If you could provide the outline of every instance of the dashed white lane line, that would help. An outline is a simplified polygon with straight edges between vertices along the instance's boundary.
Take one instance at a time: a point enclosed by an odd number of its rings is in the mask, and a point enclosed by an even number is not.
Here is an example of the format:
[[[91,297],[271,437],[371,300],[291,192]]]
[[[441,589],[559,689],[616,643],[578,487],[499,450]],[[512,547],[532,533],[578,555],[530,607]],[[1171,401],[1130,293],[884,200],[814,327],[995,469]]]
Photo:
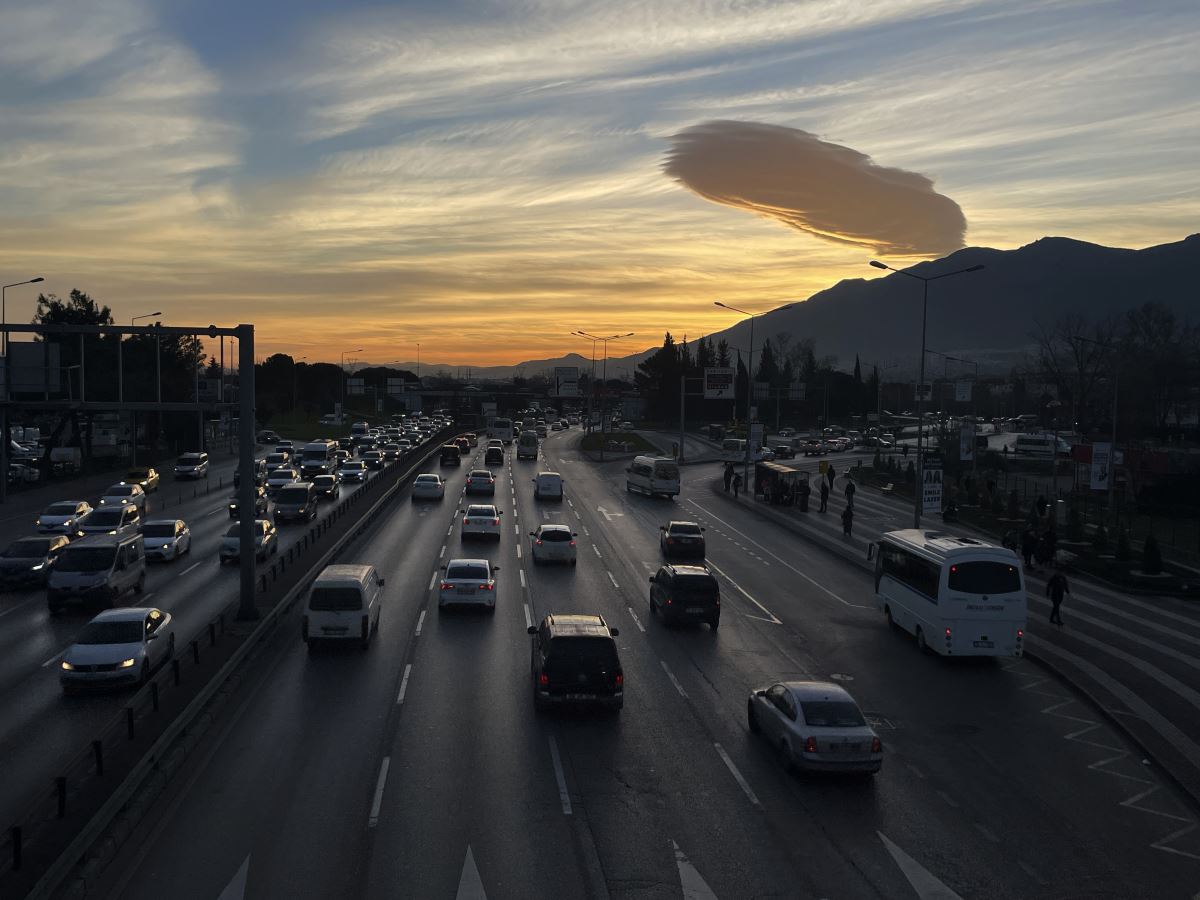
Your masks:
[[[619,589],[619,585],[610,570],[606,570],[606,573],[614,587],[614,588]]]
[[[426,610],[423,609],[420,614],[418,620],[415,631],[416,637],[421,635],[426,614]]]
[[[448,536],[452,535],[453,531],[453,522],[452,522],[447,531],[447,536]]]
[[[572,508],[572,513],[573,513],[577,520],[581,521],[581,517],[578,511],[573,509]]]
[[[374,828],[378,822],[388,771],[390,767],[390,757],[384,757],[382,761],[368,820],[368,828]]]
[[[431,578],[427,590],[432,590],[436,582],[439,573],[435,570],[431,576]]]
[[[582,526],[585,535],[590,536],[590,532],[588,528],[586,526]]]
[[[52,664],[61,658],[65,653],[67,648],[65,648],[42,663],[40,667],[45,668]]]
[[[203,563],[197,562],[180,572],[180,577],[186,576],[189,573],[199,567]]]
[[[992,830],[982,823],[977,822],[973,823],[975,828],[984,838],[993,843],[998,844],[1000,843],[1000,839]]]
[[[947,805],[953,808],[958,808],[960,804],[944,790],[938,790],[937,793]]]
[[[646,629],[645,629],[636,613],[631,606],[627,608],[636,625],[641,632],[645,633]]]
[[[720,743],[714,743],[714,748],[732,775],[747,797],[753,805],[761,808],[761,803],[748,783],[731,759]]]
[[[527,587],[527,585],[524,570],[519,568],[519,575],[522,589]]]
[[[710,559],[705,562],[722,575],[727,580],[741,593],[757,607],[765,613],[768,618],[765,620],[775,624],[784,624],[764,606],[752,596]]]
[[[441,549],[439,553],[439,559],[444,557],[444,556],[446,549],[446,545],[442,545]]]
[[[515,522],[514,521],[513,527],[514,533],[515,535],[519,535],[519,528]]]
[[[660,663],[664,671],[675,688],[682,698],[687,699],[688,695],[683,687],[676,677],[669,668],[665,660],[660,660]]]
[[[396,701],[396,705],[400,705],[404,702],[412,666],[412,664],[406,664],[403,674]]]
[[[564,815],[572,815],[572,806],[566,784],[565,777],[555,737],[551,735],[548,739],[552,762],[560,796],[560,801]]]
[[[521,560],[522,554],[521,545],[517,543],[516,548],[516,557]]]
[[[532,622],[530,608],[528,603],[523,604],[525,621],[527,629],[532,626]]]
[[[567,498],[567,504],[573,508],[573,503],[570,498]]]
[[[591,545],[593,550],[598,558],[602,558],[601,550],[595,545]]]

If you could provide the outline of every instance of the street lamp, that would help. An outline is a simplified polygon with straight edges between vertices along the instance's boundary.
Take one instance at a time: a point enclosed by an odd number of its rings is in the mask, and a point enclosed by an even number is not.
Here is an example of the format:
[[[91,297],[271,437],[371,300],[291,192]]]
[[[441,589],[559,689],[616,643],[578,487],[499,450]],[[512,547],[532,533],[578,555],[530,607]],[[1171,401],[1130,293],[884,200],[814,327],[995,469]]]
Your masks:
[[[973,477],[977,471],[978,448],[975,444],[978,433],[978,402],[976,396],[979,378],[979,364],[975,361],[948,355],[944,355],[946,360],[974,366],[974,381],[972,385],[971,401],[972,413],[972,471]]]
[[[162,311],[158,311],[147,314],[144,314],[131,317],[131,327],[135,324],[137,320],[141,319],[157,317],[162,315]]]
[[[986,267],[980,264],[932,276],[918,275],[908,270],[896,269],[880,261],[870,260],[870,266],[883,269],[921,281],[923,286],[922,324],[921,333],[921,350],[919,358],[918,399],[918,435],[916,469],[916,480],[913,499],[914,513],[914,528],[920,529],[922,508],[923,478],[924,397],[928,288],[929,282],[956,275],[980,271]]]
[[[1111,444],[1109,454],[1109,471],[1107,481],[1106,501],[1109,514],[1114,514],[1114,489],[1116,468],[1118,403],[1120,355],[1113,353],[1113,388]],[[1076,334],[1074,338],[1083,342],[1092,344],[1111,353],[1114,349],[1111,342],[1102,342]],[[1114,516],[1114,527],[1116,522]]]
[[[603,337],[596,336],[586,332],[579,331],[574,334],[604,344],[604,350],[602,380],[605,384],[605,391],[604,396],[606,402],[607,399],[606,373],[607,369],[607,346],[610,341],[634,336],[633,332]],[[602,407],[601,420],[601,431],[606,431],[604,418],[607,412],[607,403],[605,402]],[[594,350],[595,344],[593,344],[593,375],[594,373]]]
[[[347,376],[345,370],[345,357],[347,353],[363,352],[363,348],[349,350],[345,350],[341,352],[340,367],[343,375],[342,386],[341,412],[344,417],[345,414],[345,405]]]
[[[6,292],[8,288],[25,285],[43,282],[45,278],[38,276],[31,279],[23,281],[0,286],[0,330],[3,330],[3,355],[7,356],[8,338],[6,329],[2,327],[6,325]]]

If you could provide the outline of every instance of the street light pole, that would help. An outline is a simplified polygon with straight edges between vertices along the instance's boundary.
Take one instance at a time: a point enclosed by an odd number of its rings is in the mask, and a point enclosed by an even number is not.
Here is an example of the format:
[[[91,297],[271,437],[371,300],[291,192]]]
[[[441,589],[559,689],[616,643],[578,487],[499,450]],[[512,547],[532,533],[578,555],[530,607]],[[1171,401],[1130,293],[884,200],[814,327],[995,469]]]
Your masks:
[[[345,350],[341,352],[340,366],[341,372],[343,376],[342,381],[342,398],[341,402],[342,414],[344,418],[346,411],[346,388],[347,376],[345,370],[345,357],[347,353],[363,352],[362,348],[351,350]]]
[[[589,383],[589,398],[587,418],[587,432],[591,430],[594,412],[594,400],[596,392],[595,375],[595,354],[596,344],[599,339],[591,337],[585,333],[574,331],[570,333],[573,336],[579,336],[592,342],[592,346],[591,369]]]
[[[979,364],[975,361],[947,355],[946,359],[974,366],[974,380],[972,384],[971,400],[972,414],[972,476],[974,477],[977,473],[978,448],[976,444],[978,433],[978,408],[977,391],[979,384]]]
[[[878,260],[870,260],[870,266],[908,276],[923,283],[923,291],[921,335],[921,350],[919,359],[918,402],[918,435],[916,467],[916,478],[913,501],[914,528],[918,530],[921,526],[923,480],[924,396],[928,290],[929,282],[956,275],[974,272],[984,269],[984,265],[980,264],[933,276],[920,276],[908,270],[896,269]]]
[[[1111,442],[1109,462],[1109,471],[1106,495],[1106,501],[1109,514],[1114,514],[1114,496],[1117,445],[1119,382],[1120,356],[1114,353],[1113,358],[1113,385]],[[1102,342],[1080,335],[1074,335],[1075,339],[1091,344],[1111,352],[1113,348],[1111,342]],[[1114,529],[1117,523],[1114,515]]]
[[[632,332],[623,334],[619,334],[606,337],[600,337],[579,330],[576,334],[603,344],[604,348],[602,382],[604,386],[604,403],[602,403],[601,420],[601,428],[602,434],[605,430],[605,416],[607,412],[607,346],[610,341],[635,336]]]
[[[23,281],[0,286],[0,330],[3,330],[3,340],[2,344],[3,354],[7,358],[8,342],[7,330],[2,327],[6,325],[6,292],[8,288],[43,282],[45,278],[38,276],[33,278]]]

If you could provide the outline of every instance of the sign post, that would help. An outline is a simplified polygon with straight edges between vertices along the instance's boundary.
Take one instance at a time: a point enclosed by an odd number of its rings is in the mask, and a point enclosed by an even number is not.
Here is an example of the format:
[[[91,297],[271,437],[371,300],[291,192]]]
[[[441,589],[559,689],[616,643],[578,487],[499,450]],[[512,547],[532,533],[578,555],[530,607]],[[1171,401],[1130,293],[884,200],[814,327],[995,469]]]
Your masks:
[[[1108,442],[1099,442],[1092,445],[1092,456],[1090,476],[1090,489],[1100,491],[1107,491],[1112,477],[1112,445]]]

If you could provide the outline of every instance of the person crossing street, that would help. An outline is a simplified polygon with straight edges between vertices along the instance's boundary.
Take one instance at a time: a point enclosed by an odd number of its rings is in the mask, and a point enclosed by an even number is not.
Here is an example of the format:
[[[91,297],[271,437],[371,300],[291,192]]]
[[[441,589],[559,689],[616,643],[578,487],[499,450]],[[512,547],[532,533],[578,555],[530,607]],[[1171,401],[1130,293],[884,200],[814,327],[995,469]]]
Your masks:
[[[1060,609],[1064,596],[1070,594],[1070,588],[1064,575],[1060,572],[1056,572],[1049,580],[1046,587],[1046,595],[1051,599],[1052,605],[1049,621],[1061,627],[1063,623],[1061,616]]]

